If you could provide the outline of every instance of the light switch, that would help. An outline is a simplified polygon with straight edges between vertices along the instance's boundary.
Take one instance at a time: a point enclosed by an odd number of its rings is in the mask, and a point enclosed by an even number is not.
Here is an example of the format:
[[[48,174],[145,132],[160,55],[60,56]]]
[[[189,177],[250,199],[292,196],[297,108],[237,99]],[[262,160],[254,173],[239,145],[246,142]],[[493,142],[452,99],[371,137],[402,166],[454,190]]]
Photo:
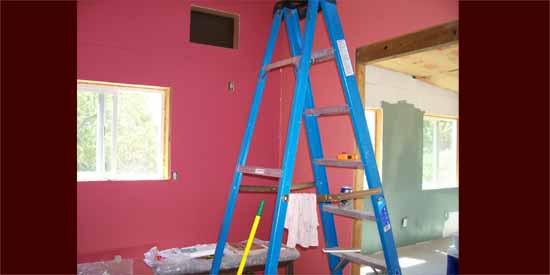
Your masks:
[[[405,228],[407,227],[408,219],[409,218],[405,217],[403,218],[402,219],[402,227]]]

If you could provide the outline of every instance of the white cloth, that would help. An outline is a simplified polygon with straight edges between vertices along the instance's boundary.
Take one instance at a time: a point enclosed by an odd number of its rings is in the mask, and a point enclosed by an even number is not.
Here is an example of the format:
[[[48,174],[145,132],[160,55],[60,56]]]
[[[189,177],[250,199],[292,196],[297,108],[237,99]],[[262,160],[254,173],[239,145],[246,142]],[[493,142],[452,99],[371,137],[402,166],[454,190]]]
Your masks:
[[[318,246],[318,233],[317,228],[318,226],[316,194],[306,193],[290,193],[289,196],[288,205],[284,227],[288,229],[287,244],[288,247],[294,248],[297,244],[305,248],[312,246]]]

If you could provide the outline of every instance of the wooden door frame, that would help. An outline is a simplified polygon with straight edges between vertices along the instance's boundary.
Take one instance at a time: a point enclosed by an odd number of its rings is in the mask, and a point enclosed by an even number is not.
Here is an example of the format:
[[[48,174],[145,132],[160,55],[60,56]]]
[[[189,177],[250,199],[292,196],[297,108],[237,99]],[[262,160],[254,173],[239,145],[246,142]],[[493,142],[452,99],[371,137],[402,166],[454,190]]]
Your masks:
[[[360,93],[361,100],[365,103],[365,69],[366,65],[385,60],[398,57],[412,54],[454,44],[458,44],[458,20],[454,20],[449,22],[396,37],[363,46],[357,48],[355,56],[356,61],[355,66],[358,86]],[[353,228],[352,247],[362,247],[362,242],[361,238],[362,230],[362,221],[358,220],[353,220]],[[357,169],[355,173],[353,187],[355,191],[363,190],[364,171]],[[363,200],[354,200],[354,209],[364,209]],[[360,265],[352,264],[352,275],[360,275]],[[377,156],[377,161],[380,162],[378,151]],[[358,154],[358,148],[354,149]]]

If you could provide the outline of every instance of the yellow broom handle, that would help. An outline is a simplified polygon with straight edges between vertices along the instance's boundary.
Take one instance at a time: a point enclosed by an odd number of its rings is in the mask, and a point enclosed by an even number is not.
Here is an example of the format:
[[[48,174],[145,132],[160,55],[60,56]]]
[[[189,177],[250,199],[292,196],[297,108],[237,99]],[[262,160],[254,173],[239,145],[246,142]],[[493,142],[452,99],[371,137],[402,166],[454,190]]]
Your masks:
[[[253,223],[245,249],[237,272],[237,275],[242,275],[248,254],[249,252],[255,236],[257,228],[259,224],[265,202],[263,199],[260,203],[258,210]]]

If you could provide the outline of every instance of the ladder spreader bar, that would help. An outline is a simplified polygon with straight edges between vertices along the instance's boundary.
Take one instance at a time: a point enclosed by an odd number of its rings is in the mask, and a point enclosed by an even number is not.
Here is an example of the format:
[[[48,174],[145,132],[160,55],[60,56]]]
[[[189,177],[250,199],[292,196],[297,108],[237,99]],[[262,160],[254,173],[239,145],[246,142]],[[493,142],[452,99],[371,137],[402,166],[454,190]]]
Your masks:
[[[316,159],[315,162],[318,165],[332,166],[336,167],[357,168],[363,168],[363,166],[362,161],[358,160],[344,160],[324,159]]]
[[[276,193],[278,190],[278,186],[254,185],[241,185],[240,188],[240,192],[251,192],[270,193]],[[292,184],[291,189],[291,191],[306,189],[310,188],[315,187],[315,182],[305,182],[303,183],[296,183]]]
[[[306,109],[305,114],[313,116],[334,115],[348,114],[349,112],[349,107],[344,105],[345,106],[332,106],[322,107],[311,109]]]
[[[375,215],[373,213],[351,209],[347,209],[343,208],[330,204],[326,204],[324,205],[323,206],[323,211],[329,212],[338,215],[342,216],[356,219],[367,220],[376,221]]]
[[[352,199],[363,198],[372,195],[381,193],[381,189],[375,188],[377,189],[372,189],[366,190],[356,191],[345,193],[340,193],[324,195],[318,195],[317,197],[317,201],[320,202],[335,202],[339,201]]]
[[[263,176],[274,177],[278,178],[281,177],[281,169],[269,168],[260,167],[254,166],[239,166],[238,171],[246,174],[250,174]]]
[[[332,48],[328,48],[313,52],[310,59],[310,63],[313,64],[322,62],[330,60],[334,58],[334,52]],[[265,71],[270,71],[279,68],[287,66],[293,64],[298,64],[302,56],[295,56],[293,57],[277,61],[267,65],[263,67]]]

